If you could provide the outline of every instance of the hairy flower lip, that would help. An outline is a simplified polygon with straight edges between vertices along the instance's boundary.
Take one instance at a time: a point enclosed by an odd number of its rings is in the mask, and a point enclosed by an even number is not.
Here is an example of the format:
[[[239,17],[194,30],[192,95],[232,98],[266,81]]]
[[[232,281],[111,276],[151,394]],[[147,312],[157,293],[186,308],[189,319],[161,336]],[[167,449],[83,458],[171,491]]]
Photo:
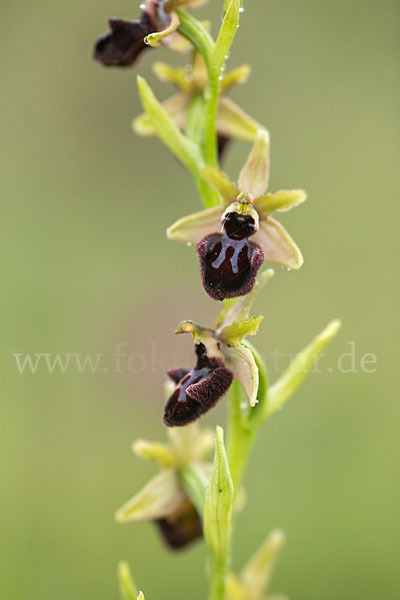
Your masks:
[[[211,409],[226,392],[232,383],[233,375],[231,371],[225,367],[221,359],[209,357],[203,343],[199,343],[194,345],[197,358],[196,366],[191,369],[177,369],[168,372],[169,377],[178,385],[168,400],[164,410],[163,423],[169,427],[183,426],[194,421]],[[181,374],[182,378],[178,379]]]
[[[264,254],[259,245],[245,238],[237,240],[232,239],[225,234],[214,233],[207,236],[201,240],[197,246],[197,250],[200,262],[201,274],[203,286],[208,295],[215,300],[221,301],[227,298],[233,298],[245,295],[252,290],[258,271],[264,260]]]
[[[164,518],[155,520],[154,523],[157,525],[163,539],[168,546],[174,550],[180,550],[186,548],[203,536],[203,528],[202,521],[193,504],[186,498],[175,511]]]
[[[108,20],[110,31],[99,37],[95,44],[93,54],[93,58],[105,66],[112,66],[127,67],[132,66],[143,52],[151,47],[145,43],[145,38],[152,33],[161,31],[170,25],[170,17],[164,10],[164,0],[147,0],[142,10],[140,18],[134,21],[131,21],[118,18],[112,18]]]

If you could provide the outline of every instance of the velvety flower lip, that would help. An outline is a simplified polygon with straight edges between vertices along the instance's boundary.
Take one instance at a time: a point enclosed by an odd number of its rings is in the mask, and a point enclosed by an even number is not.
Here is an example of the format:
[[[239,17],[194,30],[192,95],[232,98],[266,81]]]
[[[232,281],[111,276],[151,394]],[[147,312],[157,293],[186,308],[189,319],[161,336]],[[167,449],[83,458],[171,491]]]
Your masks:
[[[114,66],[127,67],[133,65],[141,53],[152,47],[145,43],[145,38],[154,32],[158,32],[163,30],[169,26],[170,22],[170,17],[164,10],[164,0],[147,0],[142,9],[141,17],[135,21],[129,21],[117,18],[111,18],[109,21],[110,32],[103,35],[95,42],[93,57],[105,66]]]
[[[202,537],[203,533],[202,521],[193,504],[186,498],[173,513],[161,519],[157,519],[155,522],[166,544],[173,549],[177,550],[185,548],[198,539]]]
[[[264,254],[259,245],[250,241],[246,238],[235,240],[226,234],[209,234],[198,243],[197,250],[200,261],[203,286],[209,296],[216,300],[222,301],[226,298],[231,298],[245,295],[253,288],[257,273],[264,260]]]
[[[183,426],[195,420],[212,408],[230,387],[234,376],[231,371],[224,367],[223,361],[218,358],[209,357],[204,343],[199,343],[194,345],[197,358],[196,366],[189,370],[181,369],[168,372],[169,377],[178,385],[166,404],[164,412],[164,424],[169,427]],[[179,375],[183,375],[181,379],[177,379]]]

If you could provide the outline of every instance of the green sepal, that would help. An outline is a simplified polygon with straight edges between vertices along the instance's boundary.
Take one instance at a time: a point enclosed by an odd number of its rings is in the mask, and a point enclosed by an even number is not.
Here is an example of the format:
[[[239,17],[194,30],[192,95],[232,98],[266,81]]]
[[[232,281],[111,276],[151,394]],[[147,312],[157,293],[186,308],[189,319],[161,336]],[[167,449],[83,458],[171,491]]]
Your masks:
[[[263,195],[268,186],[269,178],[270,159],[269,155],[270,147],[270,140],[268,131],[264,129],[258,130],[254,144],[246,162],[239,176],[238,185],[240,191],[252,194],[255,199]]]
[[[302,203],[307,199],[307,194],[304,190],[298,189],[293,190],[283,190],[273,193],[269,193],[257,199],[255,203],[255,207],[261,218],[268,217],[272,212],[277,211],[283,212],[288,211]]]
[[[269,389],[267,399],[264,408],[264,418],[268,418],[286,402],[294,393],[311,370],[317,358],[328,343],[335,337],[341,326],[341,321],[337,319],[329,323],[327,327],[307,346],[300,352],[292,362],[286,371]]]
[[[217,127],[218,133],[229,138],[233,138],[245,141],[254,141],[258,130],[263,126],[230,99],[225,97],[221,96],[218,104]]]
[[[118,510],[115,515],[116,522],[125,523],[133,521],[143,521],[163,518],[176,510],[184,498],[184,495],[179,485],[178,479],[174,470],[163,470],[158,475],[153,478],[131,499]]]

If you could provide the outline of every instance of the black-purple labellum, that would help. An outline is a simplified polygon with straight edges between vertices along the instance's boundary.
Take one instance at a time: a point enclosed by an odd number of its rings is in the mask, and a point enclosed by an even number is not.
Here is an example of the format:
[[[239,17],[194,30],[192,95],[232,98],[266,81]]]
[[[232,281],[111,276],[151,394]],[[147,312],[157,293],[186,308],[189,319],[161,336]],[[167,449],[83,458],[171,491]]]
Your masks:
[[[245,295],[251,291],[254,285],[257,273],[264,260],[263,250],[255,243],[246,239],[257,232],[254,218],[250,215],[233,211],[226,214],[223,223],[224,233],[217,233],[208,235],[200,241],[197,247],[200,263],[204,290],[214,299],[221,300]]]
[[[169,377],[178,385],[166,404],[164,412],[164,423],[168,426],[183,426],[195,420],[212,408],[226,392],[232,383],[233,377],[232,372],[225,368],[219,359],[208,357],[204,344],[200,343],[195,346],[197,358],[196,366],[191,369],[179,369],[168,372]]]
[[[127,67],[133,65],[141,53],[150,47],[145,42],[145,37],[154,32],[161,31],[169,25],[170,21],[170,17],[164,11],[163,6],[164,2],[159,0],[147,0],[142,11],[141,16],[137,21],[131,21],[115,18],[109,19],[109,24],[110,32],[103,35],[95,42],[93,57],[105,66],[114,66]]]
[[[184,500],[180,506],[172,513],[166,517],[155,521],[166,544],[173,549],[182,549],[193,543],[197,539],[201,538],[203,533],[202,522],[193,504],[188,500]]]

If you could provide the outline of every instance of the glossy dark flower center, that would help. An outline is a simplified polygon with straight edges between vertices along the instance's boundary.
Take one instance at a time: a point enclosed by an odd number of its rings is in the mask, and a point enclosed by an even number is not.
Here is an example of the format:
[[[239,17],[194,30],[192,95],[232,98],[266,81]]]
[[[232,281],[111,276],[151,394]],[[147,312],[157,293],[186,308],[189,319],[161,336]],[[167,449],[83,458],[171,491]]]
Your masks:
[[[225,216],[223,223],[223,227],[226,234],[231,240],[242,240],[256,233],[256,227],[254,219],[251,215],[242,214],[232,211]]]

